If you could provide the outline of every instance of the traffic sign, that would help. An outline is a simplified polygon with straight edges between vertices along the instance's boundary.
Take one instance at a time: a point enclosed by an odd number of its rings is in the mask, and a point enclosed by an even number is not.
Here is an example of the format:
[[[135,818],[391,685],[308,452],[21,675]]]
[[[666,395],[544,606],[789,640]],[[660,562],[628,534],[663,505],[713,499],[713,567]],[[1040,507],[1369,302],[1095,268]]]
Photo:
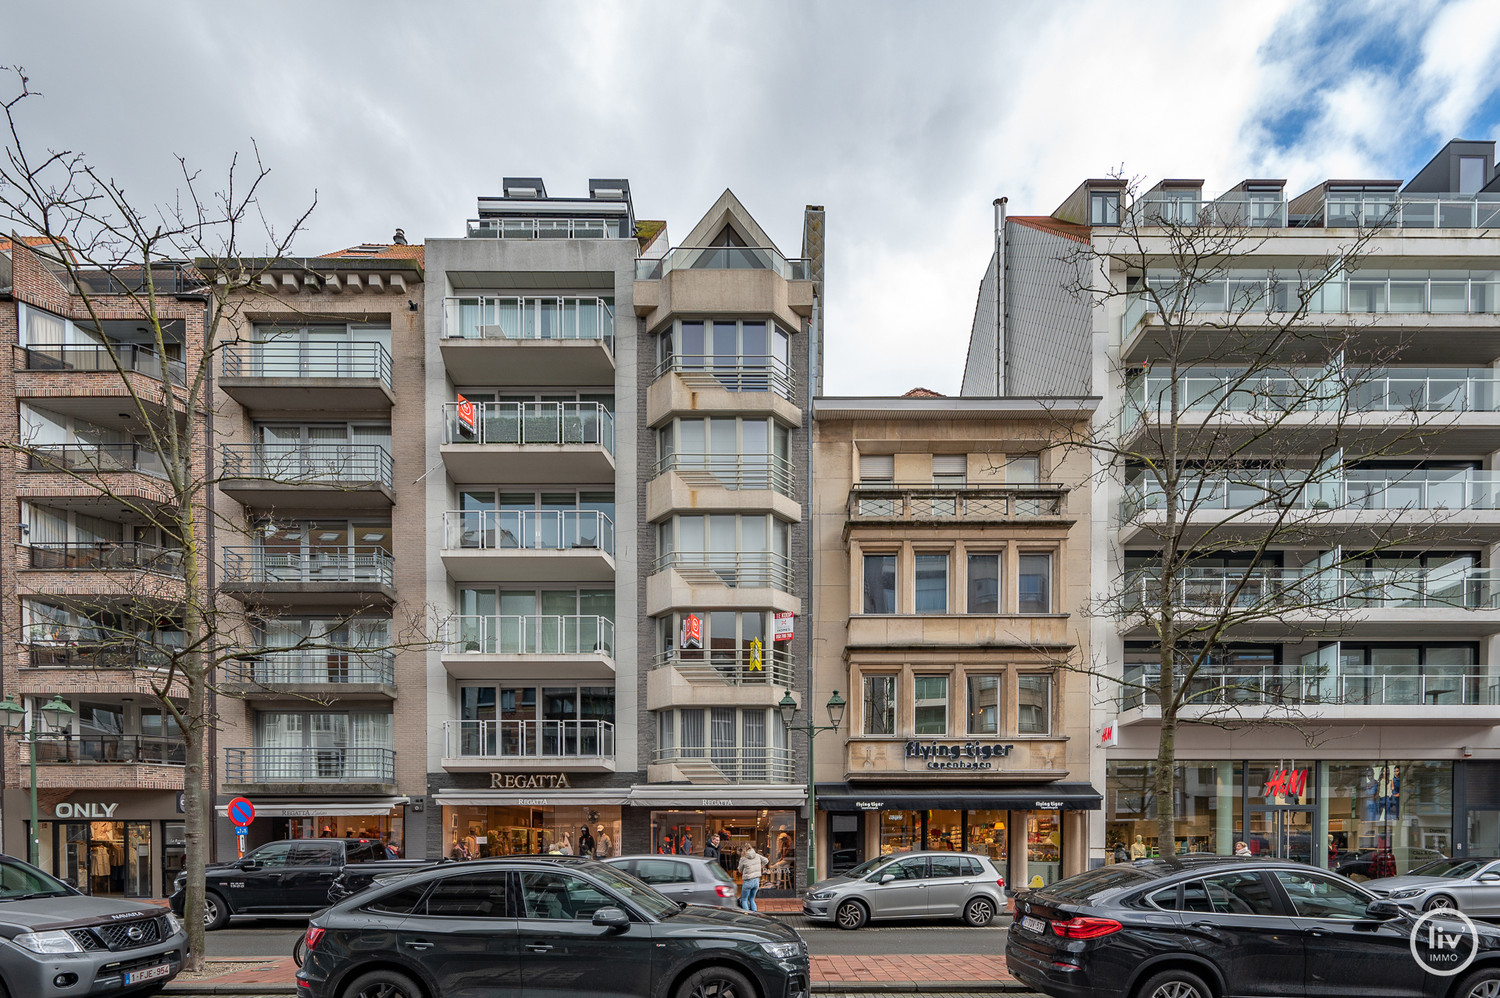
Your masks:
[[[245,853],[246,843],[246,839],[248,832],[248,827],[244,826],[239,826],[235,829],[237,837],[237,854],[239,858],[243,858]]]
[[[236,827],[243,829],[254,821],[254,807],[248,799],[241,797],[236,797],[229,802],[227,809],[229,819]]]

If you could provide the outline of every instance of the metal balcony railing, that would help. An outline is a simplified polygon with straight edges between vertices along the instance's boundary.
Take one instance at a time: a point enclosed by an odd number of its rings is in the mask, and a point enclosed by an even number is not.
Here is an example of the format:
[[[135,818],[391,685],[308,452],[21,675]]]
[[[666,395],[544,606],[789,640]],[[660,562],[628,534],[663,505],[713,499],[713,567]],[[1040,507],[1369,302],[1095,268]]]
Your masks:
[[[614,622],[611,618],[594,615],[458,615],[449,622],[447,646],[449,653],[468,653],[530,655],[574,655],[596,653],[614,657]]]
[[[118,764],[185,765],[186,743],[180,738],[132,734],[89,734],[70,736],[47,736],[24,743],[33,746],[38,764]]]
[[[35,668],[160,668],[169,664],[173,648],[180,644],[181,638],[165,634],[154,641],[148,637],[138,639],[103,627],[75,626],[47,623],[31,623],[23,628],[21,640],[28,652],[28,666]]]
[[[679,453],[663,456],[656,464],[653,478],[674,471],[687,485],[695,487],[717,487],[729,490],[770,489],[789,498],[796,498],[793,466],[789,460],[778,455],[695,453]]]
[[[1006,486],[975,485],[957,486],[892,486],[859,483],[855,485],[848,498],[847,515],[854,520],[986,520],[1061,516],[1067,488],[1049,484]]]
[[[810,265],[806,259],[787,259],[773,247],[719,246],[715,247],[678,247],[671,250],[661,259],[637,259],[636,264],[636,280],[659,280],[676,270],[771,270],[787,280],[810,280]]]
[[[614,317],[612,305],[600,297],[452,296],[445,299],[443,334],[446,339],[492,339],[538,341],[579,340],[602,341],[612,352],[614,340]]]
[[[166,478],[166,466],[159,454],[143,445],[135,443],[95,444],[43,444],[27,447],[27,470],[42,472],[96,473],[137,472],[160,478]]]
[[[168,359],[164,361],[154,350],[139,345],[122,343],[111,346],[99,345],[54,345],[17,347],[17,369],[32,371],[131,372],[160,380],[165,372],[172,385],[183,386],[186,382],[186,366],[181,360]]]
[[[795,401],[797,396],[787,359],[768,355],[728,357],[678,354],[662,361],[655,370],[654,379],[659,379],[671,372],[692,388],[717,388],[733,392],[772,392],[784,399]]]
[[[1179,607],[1210,609],[1228,607],[1318,613],[1345,610],[1439,608],[1483,610],[1500,609],[1500,586],[1495,569],[1357,569],[1335,570],[1266,568],[1247,571],[1238,569],[1186,568],[1175,581],[1174,600]],[[1161,584],[1158,574],[1148,570],[1134,572],[1128,577],[1123,601],[1129,609],[1148,609],[1161,603]]]
[[[1172,197],[1163,195],[1147,195],[1135,201],[1129,210],[1134,222],[1140,227],[1166,226],[1281,227],[1287,226],[1287,201],[1280,197],[1226,196],[1214,199]]]
[[[523,403],[499,402],[474,404],[475,426],[471,429],[460,421],[457,402],[443,405],[444,444],[575,445],[600,446],[614,453],[614,421],[611,411],[600,403],[527,402]]]
[[[395,750],[388,748],[364,747],[259,747],[243,748],[231,747],[226,749],[225,781],[233,783],[357,783],[362,782],[393,783]]]
[[[790,749],[773,747],[748,748],[744,747],[717,748],[711,747],[678,747],[658,748],[653,755],[654,763],[669,763],[677,765],[694,782],[763,783],[790,782],[794,775],[793,757]]]
[[[93,542],[34,542],[23,546],[28,554],[28,566],[33,569],[56,570],[98,570],[139,569],[176,576],[183,575],[183,550],[130,542],[97,541]]]
[[[1407,373],[1397,369],[1382,377],[1353,376],[1346,382],[1325,369],[1310,369],[1247,379],[1232,372],[1184,373],[1176,379],[1179,412],[1253,413],[1318,412],[1374,413],[1391,412],[1500,412],[1500,377],[1469,377],[1466,371],[1447,376],[1421,369]],[[1147,374],[1129,381],[1131,406],[1147,418],[1170,419],[1173,378]]]
[[[593,550],[614,554],[614,523],[605,513],[592,510],[485,510],[449,511],[444,514],[444,549],[523,550]]]
[[[656,560],[655,571],[675,570],[692,584],[720,584],[733,588],[760,587],[774,587],[790,593],[792,589],[792,570],[790,561],[786,556],[765,552],[675,552],[661,555]]]
[[[600,219],[582,219],[484,218],[467,220],[466,233],[468,238],[537,239],[559,239],[618,238],[618,223]]]
[[[328,342],[298,343],[272,340],[231,343],[224,348],[223,377],[284,378],[288,379],[317,378],[378,379],[389,388],[392,384],[392,362],[389,350],[380,342]]]
[[[380,547],[357,547],[344,549],[282,550],[258,547],[224,548],[224,582],[239,584],[310,583],[368,583],[387,586],[394,585],[393,556]]]
[[[378,485],[393,488],[394,465],[390,449],[382,444],[334,443],[294,445],[254,443],[224,445],[224,475],[228,480],[263,481],[284,485],[355,487]]]
[[[654,668],[673,668],[690,682],[734,686],[768,686],[792,688],[796,672],[796,659],[775,643],[768,642],[759,655],[759,662],[752,650],[745,648],[723,649],[680,649],[659,653],[654,660]]]
[[[615,728],[613,722],[598,720],[451,720],[444,722],[445,756],[449,758],[599,760],[613,759],[616,753]]]
[[[122,264],[112,265],[106,270],[82,270],[75,273],[76,281],[95,294],[127,294],[144,295],[150,290],[157,294],[181,294],[203,286],[206,282],[202,275],[190,264],[184,261],[161,261],[149,266]]]
[[[292,649],[284,651],[270,651],[252,660],[235,663],[230,672],[231,678],[239,682],[264,686],[289,685],[325,685],[370,684],[394,685],[394,653],[389,650],[367,651],[344,651],[328,649]]]
[[[1440,228],[1481,229],[1500,226],[1500,202],[1491,195],[1466,196],[1351,193],[1331,193],[1325,196],[1323,207],[1323,224],[1329,228],[1349,227]]]
[[[1262,667],[1203,666],[1187,684],[1186,702],[1198,706],[1356,705],[1365,706],[1466,706],[1495,704],[1497,690],[1480,666],[1414,666],[1375,668],[1366,666],[1352,668],[1297,665],[1270,665]],[[1160,668],[1126,663],[1121,704],[1125,709],[1160,705]]]
[[[1223,510],[1248,509],[1272,503],[1307,510],[1500,510],[1500,474],[1489,471],[1425,469],[1406,471],[1349,469],[1343,477],[1325,477],[1300,486],[1303,475],[1294,471],[1258,472],[1248,469],[1243,475],[1194,478],[1183,481],[1181,493],[1193,510]],[[1128,481],[1122,501],[1122,518],[1128,520],[1145,511],[1165,508],[1165,492],[1154,478],[1142,473]]]

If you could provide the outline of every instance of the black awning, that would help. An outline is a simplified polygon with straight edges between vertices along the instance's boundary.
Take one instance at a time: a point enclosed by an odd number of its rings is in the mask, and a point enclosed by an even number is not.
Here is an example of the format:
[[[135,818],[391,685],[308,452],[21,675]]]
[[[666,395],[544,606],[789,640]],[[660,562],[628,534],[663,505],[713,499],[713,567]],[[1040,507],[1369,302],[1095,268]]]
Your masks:
[[[891,810],[1099,810],[1102,805],[1102,796],[1090,783],[1008,784],[986,787],[903,788],[853,787],[846,783],[816,785],[817,808],[824,811],[845,813],[849,812]]]

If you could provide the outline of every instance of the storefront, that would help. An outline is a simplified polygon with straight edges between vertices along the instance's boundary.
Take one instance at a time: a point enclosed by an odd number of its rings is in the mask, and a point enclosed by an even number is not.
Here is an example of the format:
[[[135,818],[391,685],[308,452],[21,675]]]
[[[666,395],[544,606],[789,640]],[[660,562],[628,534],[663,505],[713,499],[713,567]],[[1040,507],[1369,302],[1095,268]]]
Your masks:
[[[795,892],[806,860],[801,814],[806,802],[805,788],[799,785],[685,786],[648,784],[632,787],[630,798],[633,810],[649,814],[648,852],[702,855],[710,836],[717,831],[720,837],[720,865],[739,884],[739,858],[751,845],[767,862],[760,885],[763,897]]]
[[[329,837],[367,839],[393,846],[400,857],[407,857],[405,812],[413,802],[407,797],[350,798],[317,800],[307,798],[263,797],[256,795],[251,797],[256,816],[246,839],[247,850],[267,842],[298,838]],[[227,817],[227,800],[218,805],[221,856],[232,856],[237,848]]]
[[[1039,785],[928,789],[851,787],[847,784],[819,785],[816,806],[823,813],[825,875],[836,875],[868,859],[918,850],[962,851],[986,855],[1005,873],[1007,884],[1015,887],[1044,885],[1083,870],[1086,846],[1084,812],[1100,808],[1101,795],[1086,783],[1058,783]]]
[[[170,892],[172,882],[185,864],[185,836],[181,794],[175,791],[73,790],[43,789],[38,798],[38,866],[93,896],[158,897]],[[3,794],[6,814],[27,816],[27,820],[6,822],[5,852],[22,857],[28,855],[30,792],[11,789]]]
[[[624,807],[629,801],[626,789],[593,789],[554,786],[522,790],[443,790],[434,798],[441,820],[441,855],[460,860],[523,854],[541,854],[559,847],[574,855],[589,854],[599,857],[623,855]]]
[[[1488,816],[1500,813],[1497,763],[1417,760],[1291,760],[1190,761],[1178,763],[1175,775],[1174,831],[1171,843],[1159,841],[1152,783],[1154,764],[1146,761],[1111,761],[1106,768],[1105,834],[1107,859],[1156,857],[1166,852],[1231,854],[1242,841],[1253,855],[1290,859],[1329,868],[1358,879],[1399,875],[1438,857],[1461,855],[1490,855],[1499,842]]]

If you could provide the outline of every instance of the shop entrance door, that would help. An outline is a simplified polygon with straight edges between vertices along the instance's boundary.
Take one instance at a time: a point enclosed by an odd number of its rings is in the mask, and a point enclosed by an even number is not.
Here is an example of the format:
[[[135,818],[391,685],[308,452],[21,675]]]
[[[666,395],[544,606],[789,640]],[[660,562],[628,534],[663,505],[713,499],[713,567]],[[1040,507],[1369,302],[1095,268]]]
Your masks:
[[[1500,810],[1471,808],[1467,812],[1467,855],[1474,857],[1495,856],[1500,854]]]
[[[1284,859],[1307,863],[1311,861],[1315,809],[1306,807],[1276,807],[1252,807],[1248,809],[1246,825],[1241,837],[1247,844],[1253,855],[1262,858]]]
[[[837,877],[863,860],[861,847],[862,835],[862,814],[829,813],[829,867],[825,874]]]

